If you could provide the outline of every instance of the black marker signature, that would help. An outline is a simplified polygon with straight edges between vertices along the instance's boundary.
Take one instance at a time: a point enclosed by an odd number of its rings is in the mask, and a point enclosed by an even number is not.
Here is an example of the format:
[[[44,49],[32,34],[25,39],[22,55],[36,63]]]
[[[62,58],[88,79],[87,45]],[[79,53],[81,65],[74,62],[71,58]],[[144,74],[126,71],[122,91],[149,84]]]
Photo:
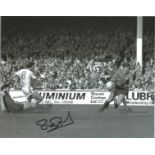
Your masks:
[[[45,131],[50,132],[56,130],[56,129],[64,127],[69,125],[74,124],[74,122],[70,113],[69,111],[68,114],[65,120],[63,120],[63,118],[59,116],[54,117],[49,120],[45,119],[42,119],[36,122],[36,125],[40,126],[41,130],[47,130]]]

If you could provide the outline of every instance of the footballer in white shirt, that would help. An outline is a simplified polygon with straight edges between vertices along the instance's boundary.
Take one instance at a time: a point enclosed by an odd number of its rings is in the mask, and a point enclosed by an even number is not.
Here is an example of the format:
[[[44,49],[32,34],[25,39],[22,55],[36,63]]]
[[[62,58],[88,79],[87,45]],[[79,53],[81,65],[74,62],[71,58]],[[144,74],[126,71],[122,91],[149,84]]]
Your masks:
[[[31,69],[33,66],[34,65],[33,62],[28,62],[26,65],[25,69],[22,69],[16,72],[14,76],[17,76],[20,80],[21,88],[23,92],[28,99],[28,100],[30,103],[32,99],[34,99],[37,101],[30,104],[32,105],[30,106],[34,107],[42,101],[43,99],[38,92],[33,90],[33,89],[31,84],[33,79],[34,81],[37,78],[31,70]]]
[[[33,90],[31,83],[33,82],[31,81],[36,79],[36,77],[32,71],[31,70],[31,69],[33,66],[34,65],[33,62],[27,62],[24,69],[18,70],[20,71],[15,72],[15,74],[10,78],[9,83],[16,77],[18,77],[20,82],[21,88],[24,95],[27,99],[27,101],[26,102],[22,102],[22,107],[21,105],[14,102],[9,95],[8,91],[5,91],[6,100],[5,98],[4,101],[9,112],[15,111],[16,112],[27,109],[31,108],[35,108],[43,99],[37,91]],[[35,101],[35,102],[32,101],[36,100]]]

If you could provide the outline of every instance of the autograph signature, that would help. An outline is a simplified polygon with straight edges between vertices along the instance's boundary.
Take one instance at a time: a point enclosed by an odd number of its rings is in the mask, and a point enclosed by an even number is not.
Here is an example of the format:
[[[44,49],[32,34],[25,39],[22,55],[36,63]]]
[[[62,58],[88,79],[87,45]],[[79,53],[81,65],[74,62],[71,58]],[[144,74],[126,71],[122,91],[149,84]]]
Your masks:
[[[68,114],[65,120],[63,120],[63,118],[59,116],[54,117],[49,120],[45,119],[42,119],[36,122],[36,125],[39,126],[40,126],[41,130],[47,130],[45,131],[50,132],[56,130],[56,129],[64,127],[69,125],[74,124],[74,122],[71,115],[69,111],[68,110]]]

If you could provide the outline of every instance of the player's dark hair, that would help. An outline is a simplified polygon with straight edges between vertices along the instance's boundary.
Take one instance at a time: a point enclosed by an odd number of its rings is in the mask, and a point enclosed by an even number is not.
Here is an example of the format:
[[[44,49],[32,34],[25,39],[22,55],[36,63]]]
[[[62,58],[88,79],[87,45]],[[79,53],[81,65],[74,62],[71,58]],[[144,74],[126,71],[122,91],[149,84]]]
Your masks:
[[[26,68],[30,68],[35,64],[32,62],[27,62],[25,66]]]

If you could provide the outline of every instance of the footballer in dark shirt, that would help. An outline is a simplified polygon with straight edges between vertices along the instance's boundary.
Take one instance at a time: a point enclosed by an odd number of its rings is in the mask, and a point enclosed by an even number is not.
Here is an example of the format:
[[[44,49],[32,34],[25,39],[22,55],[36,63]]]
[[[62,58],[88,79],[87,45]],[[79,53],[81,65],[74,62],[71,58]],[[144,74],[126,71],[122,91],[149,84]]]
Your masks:
[[[129,71],[129,65],[125,64],[123,67],[123,69],[118,69],[114,75],[112,77],[110,81],[111,85],[110,94],[109,98],[106,100],[103,106],[99,111],[104,111],[109,106],[110,102],[114,101],[114,104],[115,108],[119,107],[120,104],[123,103],[125,108],[125,110],[127,110],[131,111],[131,109],[127,106],[127,102],[125,98],[125,97],[128,93],[130,85],[132,82],[132,76]],[[116,98],[117,95],[117,100]]]

